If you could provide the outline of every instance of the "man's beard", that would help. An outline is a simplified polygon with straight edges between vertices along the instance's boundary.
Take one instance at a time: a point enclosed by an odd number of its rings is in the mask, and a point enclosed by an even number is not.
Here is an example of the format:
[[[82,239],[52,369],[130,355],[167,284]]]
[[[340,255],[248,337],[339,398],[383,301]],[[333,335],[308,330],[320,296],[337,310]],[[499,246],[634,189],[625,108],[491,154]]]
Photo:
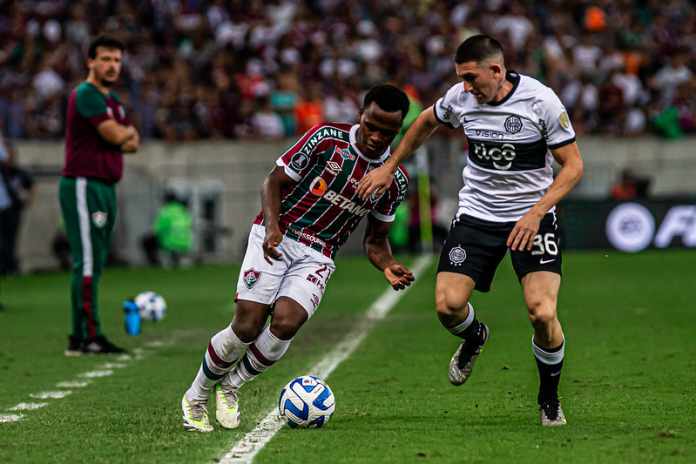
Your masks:
[[[104,87],[112,87],[115,83],[115,81],[107,80],[106,78],[102,78],[100,81],[101,85]]]

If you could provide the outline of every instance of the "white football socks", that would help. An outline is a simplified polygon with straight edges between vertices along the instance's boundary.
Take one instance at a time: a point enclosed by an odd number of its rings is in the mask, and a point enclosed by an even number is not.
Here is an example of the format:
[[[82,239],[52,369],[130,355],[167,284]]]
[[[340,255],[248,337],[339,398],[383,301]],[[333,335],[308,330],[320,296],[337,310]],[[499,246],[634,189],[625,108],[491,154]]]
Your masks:
[[[292,340],[282,340],[278,338],[270,332],[270,327],[266,327],[259,337],[251,344],[239,363],[235,367],[221,382],[223,386],[228,388],[237,389],[247,382],[252,380],[263,372],[281,358],[287,351]]]
[[[213,336],[204,355],[204,359],[192,384],[186,393],[188,399],[207,400],[211,392],[213,386],[218,382],[232,369],[235,362],[243,355],[250,343],[243,342],[239,339],[230,326],[224,329]]]

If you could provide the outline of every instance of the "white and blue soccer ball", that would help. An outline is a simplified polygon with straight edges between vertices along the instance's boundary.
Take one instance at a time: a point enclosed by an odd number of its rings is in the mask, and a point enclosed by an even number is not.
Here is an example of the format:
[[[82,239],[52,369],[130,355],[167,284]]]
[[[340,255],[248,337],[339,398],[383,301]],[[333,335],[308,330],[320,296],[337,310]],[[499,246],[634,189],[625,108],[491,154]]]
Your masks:
[[[158,321],[164,318],[166,314],[167,306],[165,299],[160,295],[153,291],[146,291],[140,293],[136,296],[134,301],[138,307],[141,319],[145,320]]]
[[[288,426],[295,428],[319,428],[326,424],[334,412],[335,408],[335,398],[329,386],[320,378],[313,376],[300,376],[290,381],[282,390],[280,394],[278,407],[280,416],[287,421]]]

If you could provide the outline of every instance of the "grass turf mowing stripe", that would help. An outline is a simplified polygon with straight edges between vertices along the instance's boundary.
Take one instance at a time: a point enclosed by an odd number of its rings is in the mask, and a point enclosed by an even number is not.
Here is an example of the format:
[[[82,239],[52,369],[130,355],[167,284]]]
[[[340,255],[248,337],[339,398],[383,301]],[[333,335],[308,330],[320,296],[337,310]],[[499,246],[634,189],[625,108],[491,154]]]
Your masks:
[[[394,292],[390,287],[373,303],[354,329],[345,336],[329,353],[310,369],[309,374],[325,379],[346,359],[352,354],[366,336],[370,330],[378,321],[382,320],[411,287],[407,287],[403,292]],[[282,427],[285,423],[278,418],[274,407],[256,427],[235,444],[233,448],[221,458],[220,464],[232,464],[251,463],[254,458]],[[433,256],[425,255],[417,259],[412,269],[413,273],[417,276],[430,265]]]

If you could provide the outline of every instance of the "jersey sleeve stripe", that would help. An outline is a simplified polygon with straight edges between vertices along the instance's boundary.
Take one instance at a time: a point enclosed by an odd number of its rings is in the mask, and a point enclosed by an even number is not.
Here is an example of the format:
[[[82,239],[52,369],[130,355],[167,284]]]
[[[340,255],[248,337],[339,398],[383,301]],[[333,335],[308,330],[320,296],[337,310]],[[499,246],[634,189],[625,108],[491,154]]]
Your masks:
[[[437,121],[441,124],[453,129],[455,128],[453,125],[448,122],[447,122],[440,118],[437,111],[437,107],[442,98],[441,98],[433,105],[433,109],[434,115]]]
[[[552,145],[548,145],[548,148],[552,150],[555,149],[574,143],[576,139],[577,138],[573,137],[569,139]]]
[[[284,168],[284,172],[292,179],[297,182],[299,182],[300,181],[302,177],[288,166],[286,165],[284,159],[283,161],[281,157],[276,161],[276,165]]]

